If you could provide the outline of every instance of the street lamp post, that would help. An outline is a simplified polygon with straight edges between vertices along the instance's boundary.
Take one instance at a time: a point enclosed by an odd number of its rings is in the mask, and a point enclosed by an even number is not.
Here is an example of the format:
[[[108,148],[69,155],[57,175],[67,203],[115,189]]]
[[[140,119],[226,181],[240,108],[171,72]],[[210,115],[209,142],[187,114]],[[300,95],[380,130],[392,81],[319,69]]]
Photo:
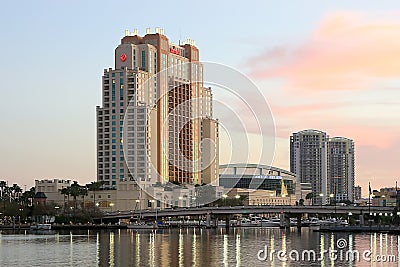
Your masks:
[[[98,202],[94,205],[98,208],[99,208],[100,204]],[[102,214],[100,214],[100,221],[101,219],[100,223],[103,224],[102,219]]]
[[[223,201],[225,207],[226,205],[226,198],[229,197],[225,194],[221,197],[223,197]]]
[[[236,194],[235,197],[236,200],[239,200],[240,199],[240,195],[238,194]]]
[[[324,194],[322,193],[319,194],[319,195],[321,199],[321,206],[322,208]]]
[[[113,207],[115,204],[114,203],[110,203],[109,205],[111,208],[111,213],[113,211]]]

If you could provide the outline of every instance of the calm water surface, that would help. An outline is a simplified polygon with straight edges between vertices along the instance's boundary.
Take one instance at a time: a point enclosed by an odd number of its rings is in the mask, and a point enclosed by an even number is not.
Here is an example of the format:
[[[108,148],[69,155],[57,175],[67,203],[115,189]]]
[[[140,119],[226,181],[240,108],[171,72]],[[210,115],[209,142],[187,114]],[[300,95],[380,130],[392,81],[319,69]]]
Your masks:
[[[181,229],[147,230],[81,231],[56,232],[44,235],[34,235],[27,232],[14,233],[3,231],[0,235],[0,266],[178,266],[331,266],[400,266],[397,262],[400,252],[398,244],[400,240],[398,236],[386,234],[348,234],[318,233],[304,228],[300,234],[295,228],[285,230],[266,228],[237,228],[228,230],[222,229]],[[329,249],[338,250],[329,257],[329,253],[324,254],[324,258],[319,260],[320,252]],[[360,260],[345,255],[349,251],[359,251]],[[285,255],[281,254],[280,260],[277,254],[279,250],[286,251],[286,255],[296,260],[290,260],[284,261]],[[307,259],[307,251],[315,251],[317,257],[312,260],[312,253]],[[299,254],[298,262],[296,257],[296,250]],[[367,261],[362,256],[365,252]],[[382,260],[387,262],[378,262]]]

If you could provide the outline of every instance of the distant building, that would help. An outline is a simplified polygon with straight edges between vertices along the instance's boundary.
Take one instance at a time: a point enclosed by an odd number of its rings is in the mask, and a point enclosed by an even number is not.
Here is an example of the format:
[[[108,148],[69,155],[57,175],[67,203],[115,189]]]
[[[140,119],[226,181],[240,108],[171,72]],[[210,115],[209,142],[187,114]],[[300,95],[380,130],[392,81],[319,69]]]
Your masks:
[[[46,205],[47,196],[46,195],[44,192],[36,192],[36,193],[33,200],[33,204],[36,205]]]
[[[287,205],[296,205],[296,195],[290,195],[284,196],[277,194],[277,192],[273,190],[255,190],[238,188],[234,188],[227,193],[228,198],[234,198],[237,196],[244,197],[244,205],[255,205],[259,206],[266,205],[270,206]]]
[[[77,196],[77,203],[85,208],[92,208],[95,204],[100,210],[107,211],[121,211],[147,209],[160,209],[178,206],[183,207],[190,207],[199,206],[204,204],[208,204],[207,200],[210,199],[211,201],[222,197],[224,191],[223,187],[215,186],[208,186],[212,189],[211,194],[206,200],[201,200],[202,195],[199,195],[199,188],[192,185],[179,186],[171,183],[165,184],[157,184],[147,187],[145,192],[135,181],[127,180],[117,180],[116,189],[101,189],[94,192],[89,190],[87,196]],[[46,201],[50,203],[55,204],[61,207],[68,204],[68,196],[61,194],[61,189],[72,185],[71,180],[63,180],[59,179],[49,180],[35,180],[36,190],[41,190],[39,196],[49,196],[44,199],[38,199],[41,203]],[[72,197],[69,197],[70,205],[74,205]]]
[[[360,200],[362,197],[362,190],[361,186],[355,186],[354,189],[354,198],[355,202],[356,200]]]
[[[301,195],[300,186],[297,186],[295,174],[279,168],[260,164],[250,164],[243,163],[239,164],[232,164],[220,165],[219,173],[219,185],[225,187],[225,190],[229,192],[228,195],[246,195],[247,198],[251,198],[246,202],[250,205],[295,205],[297,200],[298,202]]]
[[[393,207],[397,205],[397,196],[398,198],[397,192],[395,187],[391,187],[393,188],[381,188],[379,191],[375,190],[373,192],[372,205],[375,206],[393,206]]]
[[[44,179],[42,180],[35,180],[35,191],[38,192],[43,192],[46,194],[47,198],[47,203],[63,203],[64,199],[64,197],[60,192],[61,189],[71,186],[72,183],[71,180],[59,179]]]
[[[296,173],[298,178],[298,182],[305,183],[309,183],[312,185],[313,201],[314,205],[326,204],[333,200],[337,202],[342,202],[347,201],[354,202],[355,163],[354,148],[354,144],[353,140],[343,137],[334,137],[330,138],[325,132],[310,129],[301,131],[293,134],[290,138],[290,168],[291,172]]]
[[[312,193],[312,185],[309,183],[300,183],[300,189],[301,187],[300,193],[300,197],[297,199],[303,199],[305,205],[310,205],[312,199],[307,199],[308,194]]]
[[[293,134],[290,138],[290,172],[297,174],[298,183],[310,183],[312,187],[313,199],[313,204],[317,205],[326,204],[328,196],[327,177],[327,145],[328,135],[324,132],[317,130],[313,130],[304,130]]]
[[[354,144],[353,140],[347,138],[341,137],[334,137],[328,139],[327,148],[327,157],[328,161],[327,168],[327,178],[329,194],[334,194],[333,195],[337,202],[342,202],[347,200],[354,203],[355,195],[354,191],[355,173],[355,169]]]

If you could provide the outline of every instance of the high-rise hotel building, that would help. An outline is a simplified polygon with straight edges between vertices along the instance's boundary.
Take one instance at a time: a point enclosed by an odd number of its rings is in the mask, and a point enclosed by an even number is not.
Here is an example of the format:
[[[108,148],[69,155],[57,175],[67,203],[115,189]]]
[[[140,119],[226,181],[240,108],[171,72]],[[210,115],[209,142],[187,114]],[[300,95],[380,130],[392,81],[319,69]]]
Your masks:
[[[218,121],[212,118],[212,89],[204,87],[202,66],[199,60],[199,51],[192,41],[179,46],[171,43],[160,28],[151,34],[148,28],[146,36],[139,36],[136,31],[132,33],[127,32],[115,50],[115,68],[105,69],[103,77],[102,107],[97,106],[97,179],[104,182],[107,187],[114,188],[118,179],[133,179],[147,185],[158,183],[175,182],[186,184],[196,184],[209,183],[218,179]]]
[[[335,137],[329,138],[327,133],[317,130],[304,130],[293,134],[290,138],[290,170],[298,176],[298,182],[305,183],[311,183],[313,194],[313,203],[316,205],[324,204],[335,201],[354,201],[354,188],[355,172],[354,168],[355,164],[354,159],[354,142],[350,139],[342,137]]]

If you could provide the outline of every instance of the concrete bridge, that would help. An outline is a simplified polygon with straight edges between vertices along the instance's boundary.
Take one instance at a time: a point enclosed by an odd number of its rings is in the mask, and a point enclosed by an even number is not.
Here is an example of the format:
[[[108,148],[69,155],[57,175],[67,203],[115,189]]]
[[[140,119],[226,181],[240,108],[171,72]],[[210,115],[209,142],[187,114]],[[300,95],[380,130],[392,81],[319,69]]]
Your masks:
[[[104,221],[115,221],[122,219],[137,218],[139,215],[143,220],[167,217],[198,216],[204,216],[208,218],[212,217],[217,218],[228,218],[234,215],[265,214],[280,214],[281,218],[286,218],[287,220],[291,217],[295,217],[300,218],[302,214],[341,215],[358,215],[363,218],[364,214],[375,213],[390,216],[394,211],[394,207],[369,206],[287,206],[233,206],[231,207],[224,206],[220,207],[201,207],[160,209],[128,211],[119,211],[105,214],[101,219]]]

